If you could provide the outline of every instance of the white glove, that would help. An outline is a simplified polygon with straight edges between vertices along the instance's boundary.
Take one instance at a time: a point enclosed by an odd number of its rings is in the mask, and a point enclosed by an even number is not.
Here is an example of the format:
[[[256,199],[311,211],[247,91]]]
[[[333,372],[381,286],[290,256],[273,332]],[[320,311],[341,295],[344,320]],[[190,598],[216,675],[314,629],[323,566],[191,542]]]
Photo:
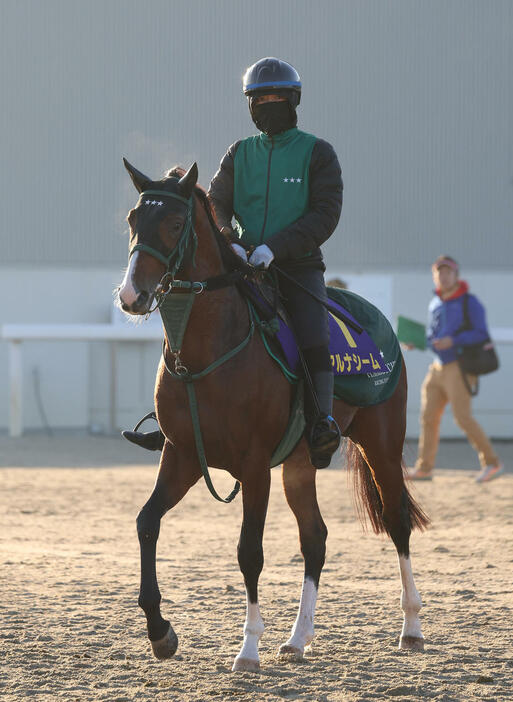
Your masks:
[[[233,243],[231,245],[232,250],[246,263],[247,261],[247,253],[245,249],[241,246],[239,244]]]
[[[264,244],[257,247],[254,251],[249,260],[249,263],[254,266],[257,267],[262,264],[267,268],[274,258],[274,254],[268,246]]]

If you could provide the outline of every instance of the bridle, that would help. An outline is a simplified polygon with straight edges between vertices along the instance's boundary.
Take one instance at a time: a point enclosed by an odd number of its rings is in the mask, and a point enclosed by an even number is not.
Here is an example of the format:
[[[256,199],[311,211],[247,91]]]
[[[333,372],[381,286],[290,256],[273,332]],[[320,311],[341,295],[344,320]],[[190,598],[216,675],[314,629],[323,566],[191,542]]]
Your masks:
[[[148,253],[165,265],[166,269],[156,288],[154,295],[156,302],[155,306],[147,311],[147,316],[160,307],[166,295],[175,287],[180,287],[173,284],[181,281],[174,281],[174,277],[182,266],[187,255],[190,255],[194,264],[198,241],[193,225],[194,217],[194,195],[187,199],[177,194],[162,190],[147,190],[140,193],[140,197],[136,206],[143,204],[143,199],[153,196],[172,198],[181,202],[187,206],[184,225],[178,241],[176,245],[167,257],[154,247],[144,243],[138,243],[129,251],[129,260],[136,251],[142,251]],[[203,287],[199,287],[194,292],[202,292]]]

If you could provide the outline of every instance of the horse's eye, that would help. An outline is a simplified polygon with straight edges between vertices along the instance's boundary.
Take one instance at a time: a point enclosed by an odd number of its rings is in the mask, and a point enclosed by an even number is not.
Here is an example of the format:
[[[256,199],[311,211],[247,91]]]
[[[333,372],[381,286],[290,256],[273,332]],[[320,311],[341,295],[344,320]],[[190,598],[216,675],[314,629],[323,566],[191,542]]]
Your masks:
[[[181,222],[175,222],[173,225],[173,230],[176,234],[177,233],[181,230],[182,226]]]

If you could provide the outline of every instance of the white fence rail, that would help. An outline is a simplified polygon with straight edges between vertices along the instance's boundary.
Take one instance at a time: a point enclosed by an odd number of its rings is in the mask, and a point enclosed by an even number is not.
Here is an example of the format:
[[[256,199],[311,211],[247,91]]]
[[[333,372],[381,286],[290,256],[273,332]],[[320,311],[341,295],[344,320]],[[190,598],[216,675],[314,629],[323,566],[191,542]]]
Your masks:
[[[18,438],[23,432],[23,410],[22,406],[23,388],[23,369],[22,344],[33,341],[110,341],[111,353],[109,414],[111,431],[115,429],[116,406],[116,388],[117,344],[125,342],[141,342],[162,340],[163,332],[160,324],[129,325],[113,324],[5,324],[0,329],[0,337],[9,343],[9,436]]]
[[[115,428],[116,406],[116,353],[117,343],[162,340],[163,332],[159,324],[138,325],[104,324],[6,324],[0,327],[0,337],[9,343],[9,436],[20,437],[23,432],[22,392],[23,388],[23,371],[22,344],[31,341],[111,341],[110,404],[110,420],[111,430]],[[513,328],[495,328],[490,330],[492,338],[497,345],[506,344],[513,344]]]

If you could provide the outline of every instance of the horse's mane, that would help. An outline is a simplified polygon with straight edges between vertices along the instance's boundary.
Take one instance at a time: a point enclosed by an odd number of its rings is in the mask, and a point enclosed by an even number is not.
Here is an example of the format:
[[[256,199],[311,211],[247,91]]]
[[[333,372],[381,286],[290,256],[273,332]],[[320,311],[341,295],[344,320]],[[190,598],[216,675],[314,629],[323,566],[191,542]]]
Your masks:
[[[247,267],[239,256],[232,249],[228,240],[220,231],[213,208],[208,198],[207,191],[201,186],[196,184],[194,191],[200,200],[205,210],[206,214],[215,236],[224,265],[230,271],[237,269],[245,270]],[[175,166],[165,173],[165,178],[181,178],[187,172],[182,166]]]

